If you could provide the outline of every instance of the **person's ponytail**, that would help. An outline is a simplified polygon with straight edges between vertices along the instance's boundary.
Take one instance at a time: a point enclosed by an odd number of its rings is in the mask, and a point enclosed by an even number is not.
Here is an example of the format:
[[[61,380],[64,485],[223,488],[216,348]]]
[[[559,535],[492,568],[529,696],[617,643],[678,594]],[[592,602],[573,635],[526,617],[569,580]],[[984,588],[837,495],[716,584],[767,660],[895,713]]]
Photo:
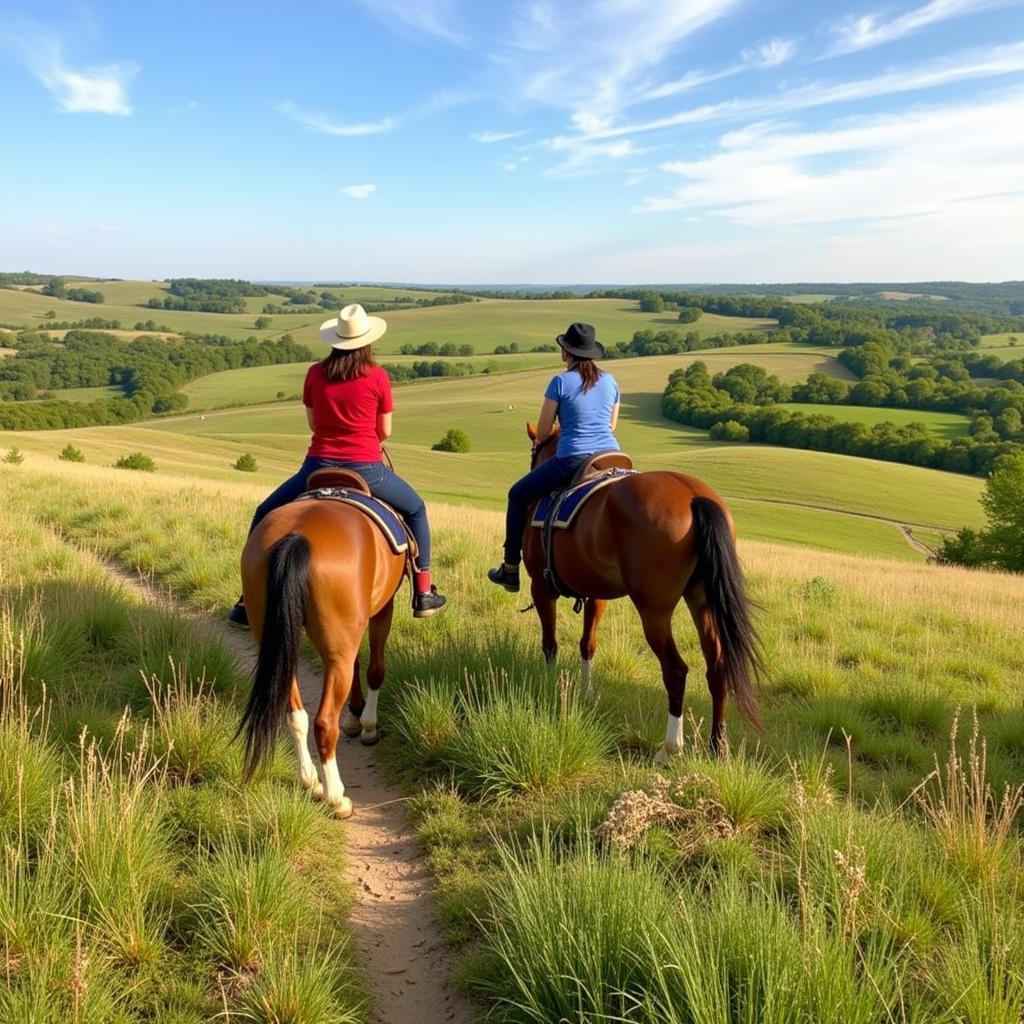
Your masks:
[[[574,359],[571,369],[575,370],[581,377],[582,381],[581,393],[586,393],[596,385],[602,372],[592,359],[573,357]]]

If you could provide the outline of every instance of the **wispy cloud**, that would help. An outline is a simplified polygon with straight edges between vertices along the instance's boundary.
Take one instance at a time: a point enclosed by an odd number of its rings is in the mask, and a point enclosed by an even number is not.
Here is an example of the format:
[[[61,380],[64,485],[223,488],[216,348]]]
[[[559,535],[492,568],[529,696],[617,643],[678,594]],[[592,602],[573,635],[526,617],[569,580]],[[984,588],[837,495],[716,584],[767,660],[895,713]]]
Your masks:
[[[1024,70],[1024,40],[1002,46],[963,51],[917,65],[904,65],[871,77],[842,82],[814,82],[782,90],[771,96],[739,98],[687,109],[667,116],[640,122],[602,126],[578,136],[557,137],[549,141],[566,147],[591,141],[621,137],[684,125],[740,118],[768,118],[794,111],[845,102],[854,102],[876,97],[933,88],[953,83],[999,76]]]
[[[851,15],[829,26],[835,40],[824,56],[842,55],[866,49],[898,40],[940,22],[990,9],[1012,5],[1015,0],[932,0],[895,17],[887,17],[878,13]]]
[[[358,0],[364,7],[386,25],[406,35],[420,36],[424,33],[456,45],[466,45],[468,37],[456,27],[457,20],[454,0]]]
[[[276,104],[274,109],[288,117],[308,130],[320,133],[344,137],[351,137],[382,133],[391,130],[398,122],[393,118],[384,118],[379,121],[355,123],[344,123],[334,120],[327,114],[303,111],[290,101]]]
[[[346,196],[353,199],[362,200],[370,198],[377,190],[377,184],[358,184],[345,187],[340,190]]]
[[[546,144],[547,148],[566,155],[562,162],[544,171],[545,177],[556,178],[572,177],[584,173],[591,173],[594,169],[593,164],[619,160],[639,155],[647,151],[636,147],[632,140],[623,139],[601,142],[579,142],[573,139],[555,139]]]
[[[512,132],[484,131],[470,134],[469,138],[477,142],[484,144],[491,144],[518,138],[526,134],[526,129],[518,131]]]
[[[647,89],[638,98],[642,100],[653,100],[665,98],[695,89],[708,84],[732,77],[752,69],[777,67],[791,59],[797,51],[797,44],[795,40],[776,38],[752,48],[744,50],[739,61],[717,71],[711,72],[691,70],[679,78]]]
[[[68,113],[99,113],[116,116],[127,116],[133,112],[128,94],[128,85],[141,68],[135,63],[125,62],[80,68],[74,68],[65,63],[60,42],[56,37],[37,28],[32,28],[15,35],[14,41],[21,53],[28,69],[49,91],[57,102],[57,110]]]
[[[555,3],[550,0],[529,0],[517,7],[502,47],[491,55],[521,99],[571,111],[575,124],[588,130],[609,123],[623,106],[628,104],[641,87],[643,79],[649,76],[681,42],[737,9],[741,0],[605,0],[593,3]]]
[[[760,124],[721,137],[717,152],[704,160],[667,162],[661,169],[684,180],[669,195],[644,199],[635,212],[708,211],[742,226],[780,229],[845,221],[870,223],[895,218],[943,216],[962,205],[1000,197],[1019,214],[1024,201],[1024,134],[1006,131],[1006,125],[1024,123],[1024,89],[984,101],[894,111],[881,116],[841,122],[821,131],[797,131],[786,125]]]

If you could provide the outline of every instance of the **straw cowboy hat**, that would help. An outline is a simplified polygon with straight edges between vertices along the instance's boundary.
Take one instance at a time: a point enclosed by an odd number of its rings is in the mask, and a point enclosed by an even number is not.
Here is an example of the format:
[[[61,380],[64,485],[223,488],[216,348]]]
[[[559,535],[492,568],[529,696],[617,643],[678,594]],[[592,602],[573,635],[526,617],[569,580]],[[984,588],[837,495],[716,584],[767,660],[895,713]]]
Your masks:
[[[340,310],[339,316],[322,323],[319,329],[320,339],[335,349],[345,351],[356,350],[372,343],[386,332],[387,324],[384,319],[368,315],[360,304],[350,304]]]

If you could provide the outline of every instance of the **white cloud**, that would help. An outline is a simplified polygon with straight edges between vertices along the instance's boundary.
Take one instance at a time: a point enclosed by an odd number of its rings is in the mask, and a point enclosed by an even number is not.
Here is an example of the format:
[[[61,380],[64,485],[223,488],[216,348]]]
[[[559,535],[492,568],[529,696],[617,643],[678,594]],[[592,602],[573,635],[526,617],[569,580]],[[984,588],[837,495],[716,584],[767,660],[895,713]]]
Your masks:
[[[277,104],[274,109],[283,114],[310,131],[344,137],[351,137],[382,133],[391,130],[398,122],[393,118],[384,118],[375,122],[343,123],[334,120],[325,114],[301,111],[294,103],[288,101]]]
[[[63,59],[60,44],[57,39],[37,29],[31,29],[15,38],[29,70],[53,95],[61,112],[74,113],[99,113],[117,116],[126,116],[132,113],[128,92],[128,85],[140,69],[136,63],[124,62],[78,69],[68,66]]]
[[[574,139],[555,139],[548,142],[547,147],[553,151],[567,153],[566,158],[560,163],[544,172],[545,176],[555,178],[570,177],[593,170],[591,165],[598,161],[614,161],[643,154],[646,150],[637,148],[631,140],[625,139],[603,142],[579,142]]]
[[[643,77],[659,65],[682,41],[738,8],[740,0],[601,0],[592,4],[531,0],[518,6],[507,36],[507,44],[491,57],[510,77],[521,99],[572,111],[577,125],[606,123],[641,90]]]
[[[353,199],[361,200],[370,198],[377,190],[377,184],[358,184],[345,187],[339,190],[345,195]]]
[[[829,27],[836,40],[824,56],[833,56],[855,52],[898,40],[940,22],[994,8],[1013,5],[1016,0],[932,0],[897,16],[888,18],[877,13],[849,16]]]
[[[517,138],[526,134],[526,129],[518,131],[512,132],[484,131],[470,134],[469,138],[479,143],[486,144],[492,144]]]
[[[764,118],[799,110],[843,102],[853,102],[880,96],[933,88],[953,83],[998,76],[1024,70],[1024,40],[1001,46],[963,51],[917,65],[904,65],[872,77],[836,83],[814,82],[789,88],[770,96],[739,98],[687,109],[671,115],[641,122],[603,126],[579,136],[558,137],[557,141],[567,144],[619,137],[684,125],[746,117]]]
[[[787,125],[758,124],[720,138],[718,151],[704,160],[666,162],[661,169],[685,180],[667,196],[646,198],[636,212],[704,211],[746,228],[782,230],[843,222],[871,225],[890,220],[926,218],[935,226],[948,219],[948,240],[961,239],[958,226],[967,218],[963,211],[976,204],[1004,205],[1009,225],[1024,207],[1024,134],[1005,130],[1007,125],[1024,123],[1024,89],[1000,97],[954,105],[921,107],[843,122],[823,131],[798,131]]]
[[[795,54],[798,47],[794,40],[775,38],[752,48],[742,51],[741,60],[716,72],[689,71],[679,78],[653,87],[649,87],[637,97],[641,100],[652,100],[665,98],[698,88],[704,85],[732,77],[753,68],[769,68],[776,67],[790,60]]]
[[[456,20],[454,0],[360,0],[361,4],[383,23],[405,35],[420,36],[424,33],[457,45],[464,45],[469,41],[464,33],[456,29],[453,24]]]

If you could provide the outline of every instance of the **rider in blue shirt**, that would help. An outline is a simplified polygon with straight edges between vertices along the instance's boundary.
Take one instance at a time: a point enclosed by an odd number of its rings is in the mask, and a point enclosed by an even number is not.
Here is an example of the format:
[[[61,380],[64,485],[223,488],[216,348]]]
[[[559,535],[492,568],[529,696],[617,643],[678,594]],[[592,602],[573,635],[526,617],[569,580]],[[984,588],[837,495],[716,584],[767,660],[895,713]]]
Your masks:
[[[545,399],[538,422],[535,448],[550,438],[556,417],[560,427],[556,455],[535,468],[512,486],[508,493],[503,565],[488,571],[488,579],[511,592],[518,592],[522,544],[530,506],[546,494],[565,486],[588,458],[595,453],[620,448],[613,434],[617,421],[621,396],[617,382],[611,374],[600,370],[594,362],[604,357],[604,349],[596,340],[594,328],[590,324],[574,323],[557,339],[567,369],[553,378],[545,391]]]

